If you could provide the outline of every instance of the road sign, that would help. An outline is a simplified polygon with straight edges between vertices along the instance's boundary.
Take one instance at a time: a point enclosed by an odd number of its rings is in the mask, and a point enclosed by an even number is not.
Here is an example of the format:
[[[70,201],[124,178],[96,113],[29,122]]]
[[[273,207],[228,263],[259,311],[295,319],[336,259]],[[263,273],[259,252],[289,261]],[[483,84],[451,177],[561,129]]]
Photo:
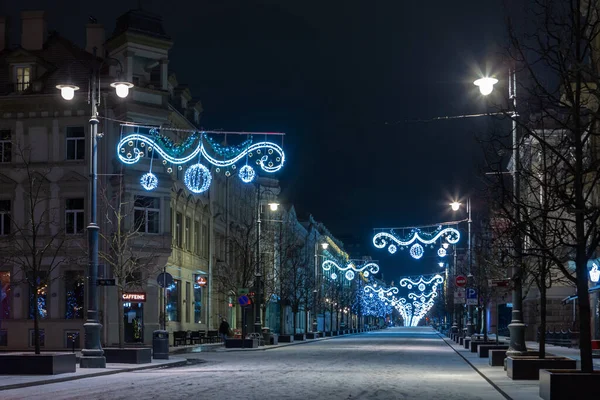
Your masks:
[[[97,286],[115,286],[116,284],[116,280],[114,279],[97,279]]]
[[[238,288],[238,295],[245,295],[249,294],[249,289],[247,288]]]
[[[157,278],[157,282],[162,288],[170,286],[173,282],[173,278],[171,274],[167,273],[160,273]]]
[[[456,288],[454,292],[454,303],[457,304],[465,304],[465,289],[463,288]]]
[[[456,275],[455,282],[456,286],[461,287],[465,287],[467,283],[467,279],[466,277],[462,275],[458,275],[457,277]]]
[[[238,302],[242,307],[249,306],[251,303],[249,296],[243,295],[238,297]]]
[[[489,279],[488,282],[489,287],[508,287],[510,284],[510,280],[508,279]]]
[[[477,293],[476,289],[472,288],[468,288],[467,290],[466,288],[466,304],[469,305],[476,305],[478,304]]]

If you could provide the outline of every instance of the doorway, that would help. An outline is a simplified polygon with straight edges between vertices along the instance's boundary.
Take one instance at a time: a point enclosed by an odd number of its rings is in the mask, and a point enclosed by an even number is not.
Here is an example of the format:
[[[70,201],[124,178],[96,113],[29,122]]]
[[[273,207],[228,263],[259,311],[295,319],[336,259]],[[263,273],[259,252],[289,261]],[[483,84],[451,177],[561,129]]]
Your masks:
[[[124,341],[127,343],[139,343],[143,342],[143,303],[123,302],[124,316],[123,314],[124,322]]]

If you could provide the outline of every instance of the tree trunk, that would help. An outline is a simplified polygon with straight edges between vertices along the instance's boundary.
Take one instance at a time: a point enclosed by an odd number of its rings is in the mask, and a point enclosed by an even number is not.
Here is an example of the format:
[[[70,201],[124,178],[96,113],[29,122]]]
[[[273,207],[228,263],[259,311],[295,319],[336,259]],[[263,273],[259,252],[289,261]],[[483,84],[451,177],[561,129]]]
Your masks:
[[[590,321],[591,317],[590,302],[588,289],[587,266],[586,260],[582,257],[578,257],[577,264],[577,292],[579,304],[579,339],[581,366],[582,373],[583,372],[589,373],[593,371],[593,364],[591,346],[591,325]]]
[[[546,342],[546,319],[547,307],[546,303],[547,297],[545,281],[545,273],[542,271],[540,290],[540,321],[539,352],[539,358],[543,359],[545,358]]]
[[[487,342],[488,340],[487,318],[487,308],[489,304],[488,302],[486,305],[485,303],[483,308],[482,306],[482,311],[483,315],[482,316],[483,330],[484,342]]]
[[[296,334],[297,333],[296,330],[297,325],[296,321],[297,317],[297,312],[293,309],[292,313],[293,319],[292,325],[293,331],[292,329],[292,334]]]
[[[37,277],[34,273],[34,284],[29,286],[33,288],[33,309],[34,331],[34,340],[35,354],[39,355],[41,353],[40,346],[40,336],[39,319],[38,300],[39,302],[38,289]]]
[[[117,313],[116,313],[118,320],[118,340],[119,348],[124,348],[124,325],[123,302],[123,288],[120,286],[118,286],[117,291]]]
[[[285,307],[283,299],[282,301],[281,299],[279,303],[280,311],[280,333],[281,335],[285,335],[286,334],[285,323]]]

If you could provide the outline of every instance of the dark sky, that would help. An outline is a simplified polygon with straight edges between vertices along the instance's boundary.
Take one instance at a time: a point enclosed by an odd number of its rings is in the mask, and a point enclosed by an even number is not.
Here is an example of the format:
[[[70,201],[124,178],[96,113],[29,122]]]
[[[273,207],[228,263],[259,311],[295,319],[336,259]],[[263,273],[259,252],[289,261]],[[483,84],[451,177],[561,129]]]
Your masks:
[[[161,1],[141,1],[143,8],[163,16],[166,31],[174,40],[170,66],[176,73],[180,83],[186,83],[204,105],[203,126],[207,129],[286,132],[285,149],[289,161],[280,176],[285,195],[302,212],[310,212],[336,235],[352,235],[361,240],[374,259],[380,259],[387,278],[435,270],[435,259],[425,259],[419,264],[408,262],[406,252],[388,258],[370,244],[373,228],[426,224],[452,219],[447,207],[452,196],[476,195],[482,162],[481,149],[475,138],[490,128],[486,118],[416,123],[405,120],[482,112],[485,106],[473,82],[505,45],[505,10],[501,0],[421,1],[378,0],[229,0]],[[97,2],[24,0],[1,2],[0,13],[12,18],[11,43],[18,43],[21,10],[44,9],[48,14],[48,26],[83,46],[88,15],[92,15],[112,33],[117,16],[139,5],[135,0],[106,0]]]

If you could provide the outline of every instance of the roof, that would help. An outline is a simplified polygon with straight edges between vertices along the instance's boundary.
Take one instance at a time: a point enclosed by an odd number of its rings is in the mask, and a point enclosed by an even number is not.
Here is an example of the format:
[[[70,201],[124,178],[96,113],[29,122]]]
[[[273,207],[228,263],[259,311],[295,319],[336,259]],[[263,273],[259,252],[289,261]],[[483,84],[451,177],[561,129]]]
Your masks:
[[[171,40],[171,37],[167,35],[164,29],[161,16],[139,9],[135,9],[127,12],[119,17],[118,17],[115,29],[113,32],[114,37],[126,32],[135,32],[146,35],[167,40]]]

